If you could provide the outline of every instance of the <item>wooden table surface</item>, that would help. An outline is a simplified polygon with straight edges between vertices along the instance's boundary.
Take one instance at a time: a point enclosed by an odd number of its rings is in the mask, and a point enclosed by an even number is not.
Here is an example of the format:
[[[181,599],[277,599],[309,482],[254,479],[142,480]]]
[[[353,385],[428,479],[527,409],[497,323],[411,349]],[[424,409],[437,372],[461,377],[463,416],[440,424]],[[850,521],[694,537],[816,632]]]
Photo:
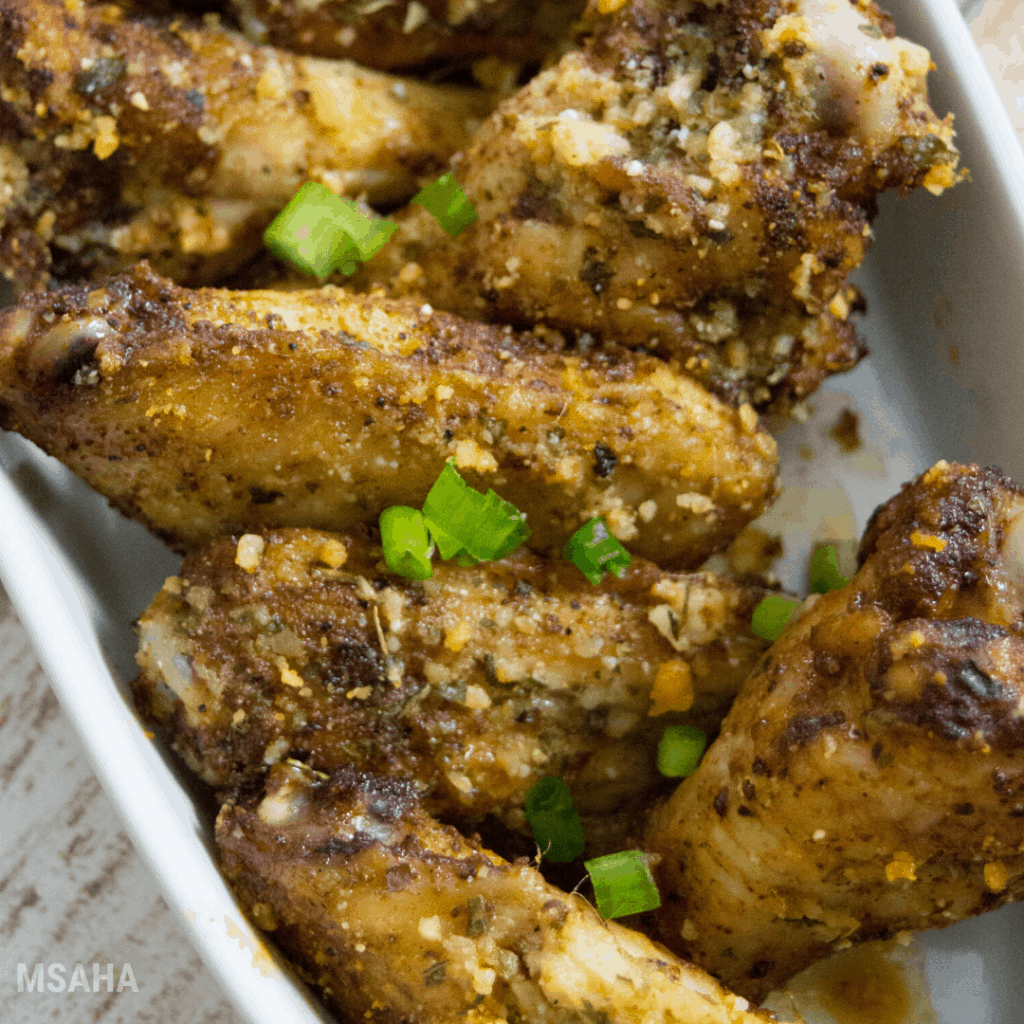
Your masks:
[[[159,893],[157,884],[129,841],[112,806],[101,789],[72,726],[59,707],[6,595],[0,590],[0,1021],[4,1024],[34,1024],[50,1020],[70,1024],[241,1024],[241,1020],[210,976]],[[30,975],[36,963],[65,965],[69,987],[76,963],[83,963],[91,990],[94,963],[100,964],[100,992],[17,992],[17,964],[26,963]],[[125,963],[130,963],[138,992],[126,982],[120,994],[116,990]],[[112,963],[115,992],[107,994],[106,963]]]
[[[5,594],[0,589],[0,1024],[37,1024],[50,1020],[66,1024],[243,1024],[190,945],[180,924],[161,898],[157,884],[130,843],[92,771],[82,747],[57,702]],[[1014,0],[967,1],[974,34],[998,82],[1018,132],[1024,135],[1024,9]],[[17,992],[18,964],[26,964],[30,975],[36,963],[64,965],[69,988],[76,964],[83,963],[90,991]],[[115,986],[128,962],[138,991],[125,982],[122,992],[107,993],[106,965],[112,963]],[[93,992],[93,964],[100,964],[100,992]]]

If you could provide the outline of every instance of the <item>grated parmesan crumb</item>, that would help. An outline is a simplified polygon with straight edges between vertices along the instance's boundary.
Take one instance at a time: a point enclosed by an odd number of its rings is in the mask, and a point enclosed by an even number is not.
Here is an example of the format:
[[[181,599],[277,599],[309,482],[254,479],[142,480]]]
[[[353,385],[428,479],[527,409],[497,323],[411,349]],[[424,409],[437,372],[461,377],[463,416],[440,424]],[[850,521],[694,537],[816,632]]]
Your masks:
[[[236,550],[235,563],[249,573],[254,573],[260,564],[265,547],[265,541],[260,535],[246,534],[239,539]]]
[[[715,509],[715,502],[705,495],[697,493],[682,493],[677,495],[676,500],[676,505],[698,515],[709,513]]]
[[[689,710],[693,705],[695,698],[690,666],[680,659],[674,659],[663,663],[659,666],[650,695],[651,703],[648,715],[654,717],[670,712],[683,712]]]
[[[478,685],[469,685],[466,690],[466,694],[464,702],[466,706],[475,709],[483,710],[491,706],[492,702],[490,697],[485,689]]]
[[[1009,876],[1008,870],[1003,863],[999,861],[986,863],[983,870],[985,883],[988,888],[994,892],[999,892],[1004,890],[1008,884]]]
[[[466,645],[469,641],[472,635],[472,626],[466,621],[462,621],[447,631],[444,642],[446,648],[456,653],[460,652]]]
[[[472,440],[459,441],[456,447],[455,458],[457,467],[461,469],[474,469],[480,472],[495,472],[498,468],[498,463],[494,456]]]
[[[888,881],[893,882],[899,879],[911,881],[916,881],[916,864],[912,856],[906,852],[898,852],[893,855],[893,860],[885,865],[885,874]]]
[[[325,542],[321,548],[319,554],[319,559],[332,570],[338,570],[347,560],[347,551],[344,545],[339,541],[334,538]]]

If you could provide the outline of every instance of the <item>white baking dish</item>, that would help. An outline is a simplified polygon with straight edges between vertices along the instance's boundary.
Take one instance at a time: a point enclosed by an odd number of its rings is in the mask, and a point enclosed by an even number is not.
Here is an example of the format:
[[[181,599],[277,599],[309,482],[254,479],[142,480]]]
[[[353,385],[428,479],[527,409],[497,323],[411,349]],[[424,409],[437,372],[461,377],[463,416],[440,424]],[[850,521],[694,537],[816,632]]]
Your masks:
[[[928,46],[941,72],[932,77],[932,100],[937,112],[956,111],[959,144],[974,180],[937,200],[923,193],[908,200],[886,200],[877,228],[878,239],[861,279],[871,307],[863,329],[873,348],[873,357],[854,374],[831,381],[814,401],[819,413],[807,424],[782,435],[784,479],[791,491],[774,515],[802,525],[790,537],[783,571],[796,586],[804,568],[800,539],[809,540],[824,488],[833,504],[822,527],[834,535],[859,533],[874,506],[939,456],[997,464],[1024,482],[1024,438],[1017,428],[1024,385],[1024,353],[1019,326],[1024,308],[1024,158],[988,73],[953,0],[889,0],[901,33]],[[302,988],[294,983],[242,917],[214,866],[209,799],[150,738],[135,718],[125,682],[134,674],[132,623],[177,561],[140,527],[124,521],[61,467],[12,435],[0,437],[0,573],[61,702],[90,751],[98,776],[199,950],[245,1018],[256,1024],[326,1020]],[[1018,967],[1024,957],[1024,907],[1014,907],[927,937],[929,977],[942,1024],[1024,1024],[1024,988]],[[840,456],[824,434],[841,407],[859,409],[865,445],[858,457]],[[797,454],[808,443],[817,452],[812,462]]]

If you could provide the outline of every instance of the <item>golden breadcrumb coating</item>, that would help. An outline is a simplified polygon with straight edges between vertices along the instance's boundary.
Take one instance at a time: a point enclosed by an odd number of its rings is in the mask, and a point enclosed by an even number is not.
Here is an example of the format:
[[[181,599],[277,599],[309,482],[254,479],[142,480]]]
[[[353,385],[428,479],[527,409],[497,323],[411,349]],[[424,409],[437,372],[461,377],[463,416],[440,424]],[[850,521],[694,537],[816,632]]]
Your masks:
[[[848,316],[862,301],[846,277],[862,261],[871,236],[869,221],[879,192],[925,187],[936,193],[958,181],[951,118],[939,121],[927,104],[928,51],[894,35],[893,23],[871,3],[824,0],[629,0],[623,3],[591,4],[593,36],[500,105],[456,163],[459,180],[480,214],[477,223],[452,241],[427,211],[412,206],[399,236],[363,269],[362,282],[427,295],[432,303],[474,318],[547,325],[605,336],[670,355],[714,391],[737,402],[786,404],[809,394],[827,374],[851,367],[864,352]]]
[[[750,407],[732,410],[654,357],[616,348],[566,352],[551,332],[519,335],[405,303],[353,296],[337,288],[291,293],[181,290],[142,267],[93,289],[74,287],[23,296],[20,306],[0,313],[0,421],[55,455],[126,514],[139,519],[180,550],[221,536],[273,525],[362,530],[392,504],[419,507],[449,458],[478,489],[492,488],[527,514],[534,548],[558,550],[583,523],[600,514],[631,551],[671,568],[695,568],[766,507],[775,492],[776,447]]]
[[[1024,724],[1024,495],[997,471],[940,462],[877,511],[861,545],[859,570],[848,586],[809,603],[746,683],[701,767],[653,817],[649,847],[661,854],[662,934],[667,943],[755,1002],[813,961],[846,944],[947,925],[1021,898],[1024,893]]]
[[[323,183],[337,192],[391,205],[408,199],[422,183],[437,177],[493,104],[488,93],[402,80],[347,63],[300,56],[254,44],[220,27],[215,15],[198,22],[129,18],[113,5],[66,4],[60,0],[0,0],[0,141],[26,165],[34,188],[4,213],[0,193],[0,268],[22,288],[44,283],[50,271],[62,278],[113,272],[144,258],[181,283],[207,283],[229,274],[260,250],[262,230],[307,179]]]
[[[361,1024],[368,1020],[413,1024],[509,1024],[582,1024],[757,1024],[771,1019],[649,939],[614,922],[602,920],[584,899],[549,885],[525,858],[511,864],[427,816],[404,784],[343,770],[325,778],[291,761],[272,768],[265,790],[243,794],[223,806],[216,827],[222,868],[252,920],[285,949],[343,1022]]]

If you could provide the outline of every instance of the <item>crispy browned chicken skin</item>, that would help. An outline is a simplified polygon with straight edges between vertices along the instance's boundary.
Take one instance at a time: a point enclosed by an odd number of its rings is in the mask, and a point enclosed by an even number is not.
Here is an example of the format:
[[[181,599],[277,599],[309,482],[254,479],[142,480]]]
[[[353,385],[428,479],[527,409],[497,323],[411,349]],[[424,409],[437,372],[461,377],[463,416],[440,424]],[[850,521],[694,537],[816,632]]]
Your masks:
[[[44,283],[51,271],[59,278],[109,273],[145,258],[182,283],[207,283],[226,275],[260,251],[262,230],[307,179],[323,182],[337,192],[387,204],[400,203],[441,172],[493,104],[486,93],[401,80],[347,63],[294,55],[254,44],[216,24],[127,17],[113,5],[64,4],[63,0],[0,0],[0,270],[22,288]],[[15,163],[29,187],[4,200],[4,167]]]
[[[1024,890],[1021,819],[1024,815],[1024,547],[1024,495],[997,471],[939,463],[876,512],[861,545],[859,571],[847,587],[817,599],[772,647],[745,686],[699,769],[653,818],[649,847],[661,853],[662,931],[666,943],[754,1001],[839,945],[949,924],[1020,898]]]
[[[355,0],[328,0],[312,5],[302,0],[229,0],[228,5],[253,41],[272,44],[294,52],[351,60],[365,66],[386,70],[417,67],[442,61],[492,56],[510,61],[539,62],[568,34],[574,20],[582,14],[587,0],[397,0],[368,4]]]
[[[951,119],[936,119],[926,99],[927,51],[895,36],[892,22],[871,3],[842,0],[629,0],[624,4],[591,4],[592,38],[502,104],[457,163],[458,176],[479,212],[479,222],[451,241],[430,214],[414,206],[396,240],[365,268],[363,282],[378,281],[398,291],[421,290],[435,304],[468,316],[590,332],[676,356],[695,377],[732,400],[784,404],[810,393],[827,374],[853,366],[863,351],[848,317],[860,300],[845,278],[865,257],[876,195],[888,189],[941,189],[956,181]]]
[[[368,1020],[399,1024],[542,1024],[757,1024],[769,1019],[703,973],[640,934],[601,918],[582,898],[548,885],[526,859],[510,864],[459,833],[430,819],[417,805],[415,794],[400,782],[342,771],[318,779],[294,762],[272,768],[265,792],[248,793],[223,807],[216,827],[222,867],[251,918],[286,950],[343,1021],[360,1024]]]
[[[0,426],[17,430],[68,465],[126,514],[139,519],[179,549],[263,526],[307,526],[341,530],[362,529],[391,504],[420,506],[449,457],[473,486],[494,489],[528,515],[534,548],[557,550],[590,517],[602,514],[631,551],[672,568],[698,566],[767,505],[775,490],[776,448],[750,408],[732,410],[656,358],[617,348],[565,352],[551,332],[519,335],[409,304],[351,295],[337,288],[291,293],[180,290],[143,267],[94,289],[75,287],[24,296],[20,306],[0,313]]]
[[[139,620],[141,675],[133,687],[143,717],[160,724],[191,769],[216,787],[234,785],[290,755],[324,771],[346,764],[378,774],[415,780],[429,810],[449,821],[474,821],[494,813],[510,828],[530,835],[522,812],[525,793],[545,774],[565,779],[588,826],[588,853],[620,843],[661,781],[654,762],[658,742],[666,725],[686,723],[714,733],[740,684],[768,645],[750,633],[750,617],[764,590],[710,574],[672,575],[638,560],[622,579],[594,587],[568,561],[546,561],[525,553],[469,569],[438,562],[431,579],[417,584],[386,571],[379,547],[347,537],[302,529],[260,534],[264,546],[251,572],[236,562],[256,538],[222,539],[189,557]]]

